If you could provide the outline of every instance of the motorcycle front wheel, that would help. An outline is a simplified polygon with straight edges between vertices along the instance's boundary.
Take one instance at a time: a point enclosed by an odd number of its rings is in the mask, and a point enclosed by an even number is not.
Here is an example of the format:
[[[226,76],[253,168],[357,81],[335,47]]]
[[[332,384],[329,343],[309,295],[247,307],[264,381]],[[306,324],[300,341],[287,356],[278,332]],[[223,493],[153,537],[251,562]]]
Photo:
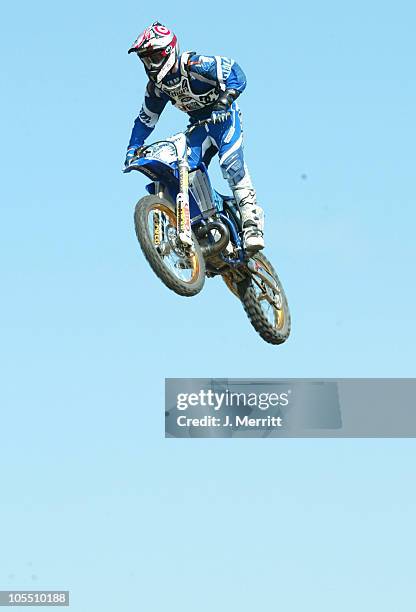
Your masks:
[[[192,234],[193,242],[193,248],[190,250],[183,247],[178,240],[176,228],[177,226],[175,206],[166,200],[150,194],[140,199],[136,206],[134,214],[135,231],[142,250],[149,264],[155,273],[166,286],[179,295],[189,297],[196,295],[202,290],[205,280],[205,263],[201,249],[194,234]]]

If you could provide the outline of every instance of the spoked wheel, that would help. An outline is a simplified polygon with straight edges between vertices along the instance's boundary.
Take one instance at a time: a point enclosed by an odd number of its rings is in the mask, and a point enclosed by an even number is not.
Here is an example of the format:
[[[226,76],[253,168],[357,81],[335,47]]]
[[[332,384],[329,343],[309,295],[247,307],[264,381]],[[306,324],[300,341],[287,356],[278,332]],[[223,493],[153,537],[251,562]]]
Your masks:
[[[176,228],[176,213],[175,208],[171,203],[156,196],[145,196],[136,205],[134,216],[136,234],[141,247],[146,258],[155,273],[167,287],[182,296],[194,296],[202,290],[205,279],[205,264],[201,249],[194,234],[193,237],[194,244],[192,249],[184,248],[178,240]]]
[[[280,344],[286,341],[289,336],[291,323],[288,303],[282,286],[277,274],[272,265],[262,253],[256,253],[247,264],[250,274],[245,280],[231,287],[227,281],[227,285],[233,292],[237,289],[247,315],[254,328],[265,341],[272,344]]]

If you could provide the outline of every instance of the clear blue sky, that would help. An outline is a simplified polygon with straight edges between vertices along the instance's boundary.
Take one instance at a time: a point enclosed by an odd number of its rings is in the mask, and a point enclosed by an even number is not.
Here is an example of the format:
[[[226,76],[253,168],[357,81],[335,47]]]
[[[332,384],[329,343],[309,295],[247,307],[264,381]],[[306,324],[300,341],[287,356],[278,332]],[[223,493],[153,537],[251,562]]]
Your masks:
[[[165,440],[163,436],[163,377],[414,376],[416,290],[414,282],[415,238],[415,152],[414,5],[410,2],[273,2],[202,4],[170,3],[124,3],[100,1],[62,3],[25,1],[3,6],[0,43],[2,60],[1,235],[1,433],[0,581],[4,588],[70,588],[75,612],[154,611],[270,610],[331,612],[408,610],[413,593],[415,443],[411,441],[289,440]],[[251,328],[240,305],[218,279],[210,280],[200,295],[188,301],[166,290],[148,268],[136,242],[132,220],[134,203],[144,194],[145,177],[120,173],[132,123],[141,103],[146,78],[136,59],[126,54],[129,45],[143,27],[156,18],[177,30],[183,49],[235,57],[247,73],[248,87],[240,103],[244,116],[247,160],[267,217],[267,252],[286,286],[293,316],[293,333],[288,344],[278,348],[263,343]],[[182,129],[187,117],[168,107],[155,133],[156,138]]]

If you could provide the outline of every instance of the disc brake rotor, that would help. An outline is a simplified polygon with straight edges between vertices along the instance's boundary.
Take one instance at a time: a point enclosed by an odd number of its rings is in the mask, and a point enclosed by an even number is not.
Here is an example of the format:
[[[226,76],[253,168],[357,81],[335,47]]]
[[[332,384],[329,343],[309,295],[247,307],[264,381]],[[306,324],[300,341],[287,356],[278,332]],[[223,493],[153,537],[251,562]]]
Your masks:
[[[178,239],[176,228],[172,223],[175,219],[170,219],[170,216],[163,211],[155,209],[149,217],[149,232],[153,239],[153,243],[159,255],[163,260],[164,264],[181,280],[188,282],[192,280],[197,270],[197,266],[194,253],[188,248],[183,246]]]

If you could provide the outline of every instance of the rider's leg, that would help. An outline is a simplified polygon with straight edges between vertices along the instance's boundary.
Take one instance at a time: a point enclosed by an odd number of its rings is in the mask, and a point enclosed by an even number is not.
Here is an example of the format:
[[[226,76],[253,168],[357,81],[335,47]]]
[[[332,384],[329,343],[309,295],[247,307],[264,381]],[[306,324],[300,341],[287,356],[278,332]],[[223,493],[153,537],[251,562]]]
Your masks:
[[[222,167],[224,176],[228,181],[233,193],[241,214],[242,221],[244,245],[247,250],[255,251],[264,248],[264,213],[262,208],[258,205],[255,190],[247,167],[243,160],[238,160],[231,158],[230,161],[234,167],[225,169]],[[235,168],[241,166],[241,170],[235,172]]]
[[[199,165],[203,160],[206,150],[210,147],[211,143],[210,139],[203,125],[193,131],[188,138],[188,161],[191,167],[195,167]]]
[[[256,193],[248,170],[244,161],[243,148],[243,133],[238,106],[234,103],[231,110],[231,116],[224,124],[210,126],[209,131],[210,135],[218,146],[221,169],[224,177],[228,182],[240,211],[242,218],[244,247],[252,251],[264,248],[263,232],[264,228],[264,218],[263,209],[257,204]]]

